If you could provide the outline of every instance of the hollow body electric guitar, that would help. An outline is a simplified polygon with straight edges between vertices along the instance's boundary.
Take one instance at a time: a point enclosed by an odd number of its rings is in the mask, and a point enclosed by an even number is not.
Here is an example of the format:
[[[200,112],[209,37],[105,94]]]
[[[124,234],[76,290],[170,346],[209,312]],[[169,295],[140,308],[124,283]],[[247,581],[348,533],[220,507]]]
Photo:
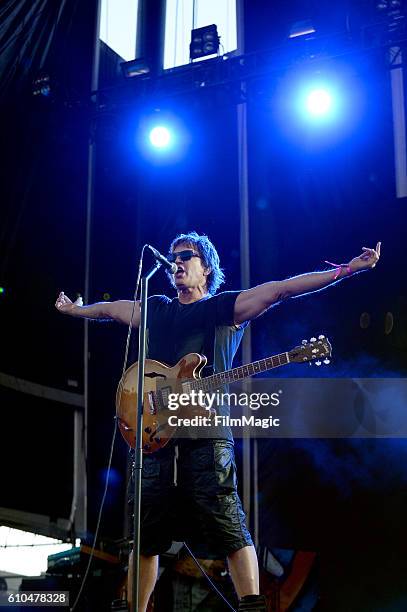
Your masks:
[[[143,416],[142,448],[144,453],[153,453],[164,447],[174,435],[177,427],[168,424],[168,417],[174,413],[169,410],[168,404],[172,394],[178,397],[188,395],[192,396],[194,390],[197,394],[201,390],[206,393],[214,392],[225,385],[294,362],[299,363],[315,361],[317,365],[321,365],[321,359],[328,364],[332,349],[328,339],[321,335],[317,338],[313,338],[289,351],[206,377],[201,378],[200,373],[208,361],[205,356],[195,353],[186,354],[173,368],[155,360],[147,359],[145,365]],[[138,362],[127,369],[119,383],[116,396],[116,413],[121,434],[131,448],[135,447],[137,416],[137,384]],[[184,404],[177,412],[177,416],[182,417],[200,414],[210,416],[204,405],[200,410]]]

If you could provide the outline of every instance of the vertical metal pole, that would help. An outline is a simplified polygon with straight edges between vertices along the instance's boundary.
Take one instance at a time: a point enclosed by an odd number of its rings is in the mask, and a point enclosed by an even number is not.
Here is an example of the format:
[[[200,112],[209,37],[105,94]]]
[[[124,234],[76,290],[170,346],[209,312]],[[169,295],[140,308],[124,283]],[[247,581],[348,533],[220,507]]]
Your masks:
[[[73,455],[74,459],[73,474],[73,496],[69,521],[69,529],[74,531],[75,537],[81,537],[85,536],[87,527],[87,484],[86,461],[86,442],[85,413],[81,410],[74,410],[74,430]]]
[[[396,190],[396,197],[401,198],[407,196],[407,158],[406,135],[405,101],[404,96],[404,82],[403,59],[401,47],[392,47],[389,51],[392,102],[393,122],[394,150]]]
[[[241,285],[244,290],[250,287],[249,235],[248,191],[247,144],[247,109],[245,103],[240,103],[237,109],[238,147],[239,185],[240,221],[240,245],[241,267]],[[251,505],[251,441],[249,437],[243,438],[243,504],[247,517],[249,523],[250,521]],[[250,326],[246,329],[242,342],[242,357],[243,363],[249,363],[252,361],[251,356],[251,331]]]
[[[136,49],[136,57],[142,57],[149,64],[152,77],[158,76],[162,72],[164,56],[165,15],[166,4],[165,0],[156,0],[153,2],[150,0],[138,0],[138,13]]]
[[[78,470],[78,480],[80,474],[80,488],[83,493],[83,500],[79,495],[77,510],[77,522],[81,524],[83,533],[87,532],[87,442],[89,402],[89,321],[84,318],[84,338],[83,353],[84,375],[84,398],[83,431],[81,438],[80,451],[80,466]],[[84,304],[89,302],[91,246],[91,234],[92,212],[94,200],[95,162],[95,146],[93,131],[91,130],[89,135],[88,154],[88,171],[86,213],[85,261],[84,298]],[[99,40],[101,0],[95,0],[95,21],[93,61],[91,81],[91,91],[96,91],[98,87],[99,75],[99,57],[100,53]]]
[[[244,0],[237,0],[236,7],[237,31],[237,51],[239,55],[243,55],[245,51],[244,34]]]
[[[135,448],[134,477],[134,511],[133,534],[134,545],[133,546],[133,559],[132,604],[131,608],[133,612],[138,612],[139,592],[140,546],[140,532],[142,465],[142,419],[144,388],[144,373],[146,348],[145,337],[145,333],[147,321],[148,278],[143,277],[141,281],[141,311],[139,333],[138,377],[137,402],[137,421]]]
[[[249,232],[249,208],[248,185],[248,156],[247,133],[247,106],[244,101],[237,106],[238,154],[239,196],[240,214],[240,243],[241,265],[241,285],[244,290],[250,287],[250,266],[249,249],[250,245]],[[252,479],[251,458],[251,438],[243,438],[243,504],[249,523],[251,516],[251,483]],[[244,54],[244,0],[238,0],[237,5],[237,28],[238,50],[240,54]],[[242,358],[244,364],[252,361],[251,338],[250,325],[245,332],[242,343]]]
[[[258,499],[259,501],[258,478],[258,441],[254,437],[253,442],[253,509],[252,513],[253,517],[253,524],[252,533],[253,541],[256,548],[259,544],[259,506]]]
[[[139,347],[138,364],[137,387],[137,406],[134,406],[134,410],[137,410],[135,449],[134,482],[134,518],[133,527],[134,539],[133,556],[132,597],[131,612],[137,612],[139,608],[138,604],[139,598],[140,540],[141,498],[142,470],[142,434],[143,412],[144,388],[144,376],[146,352],[146,335],[148,299],[148,282],[151,277],[162,265],[158,262],[149,271],[141,280],[141,310],[139,330]]]

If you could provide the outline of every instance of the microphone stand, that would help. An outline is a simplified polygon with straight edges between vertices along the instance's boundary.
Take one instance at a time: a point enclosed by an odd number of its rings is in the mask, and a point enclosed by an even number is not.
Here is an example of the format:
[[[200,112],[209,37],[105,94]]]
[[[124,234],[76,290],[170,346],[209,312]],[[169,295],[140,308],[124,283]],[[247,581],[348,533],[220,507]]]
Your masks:
[[[140,555],[140,531],[141,497],[141,486],[142,464],[143,459],[142,446],[143,409],[144,389],[144,379],[146,352],[146,339],[148,283],[149,280],[161,266],[161,262],[157,261],[149,271],[141,280],[141,311],[139,331],[139,344],[138,365],[137,388],[137,419],[135,443],[134,486],[134,513],[133,530],[134,534],[132,590],[132,597],[131,612],[138,612]]]

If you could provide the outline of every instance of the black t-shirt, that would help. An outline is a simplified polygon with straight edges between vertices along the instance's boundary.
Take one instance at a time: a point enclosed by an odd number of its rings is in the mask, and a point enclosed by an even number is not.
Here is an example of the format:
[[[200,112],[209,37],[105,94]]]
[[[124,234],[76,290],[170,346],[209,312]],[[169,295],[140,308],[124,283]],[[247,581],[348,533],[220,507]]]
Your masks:
[[[185,355],[192,352],[205,355],[212,370],[205,373],[210,374],[224,371],[232,368],[232,362],[243,335],[246,324],[238,326],[234,325],[234,307],[239,291],[230,291],[207,297],[190,304],[181,304],[177,298],[171,299],[164,295],[151,296],[148,300],[147,333],[147,357],[173,366]],[[229,428],[225,428],[225,432],[217,437],[233,438]],[[228,414],[228,410],[225,405],[221,410],[221,414]]]

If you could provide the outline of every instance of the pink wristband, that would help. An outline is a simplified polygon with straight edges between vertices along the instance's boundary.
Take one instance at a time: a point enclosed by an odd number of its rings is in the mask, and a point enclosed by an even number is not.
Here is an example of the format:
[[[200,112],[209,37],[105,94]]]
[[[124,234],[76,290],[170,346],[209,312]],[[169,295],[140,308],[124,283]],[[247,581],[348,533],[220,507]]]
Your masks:
[[[325,263],[328,264],[336,268],[334,275],[333,280],[337,280],[341,272],[342,268],[345,268],[348,275],[352,275],[352,271],[349,264],[336,264],[325,260],[324,264]]]

